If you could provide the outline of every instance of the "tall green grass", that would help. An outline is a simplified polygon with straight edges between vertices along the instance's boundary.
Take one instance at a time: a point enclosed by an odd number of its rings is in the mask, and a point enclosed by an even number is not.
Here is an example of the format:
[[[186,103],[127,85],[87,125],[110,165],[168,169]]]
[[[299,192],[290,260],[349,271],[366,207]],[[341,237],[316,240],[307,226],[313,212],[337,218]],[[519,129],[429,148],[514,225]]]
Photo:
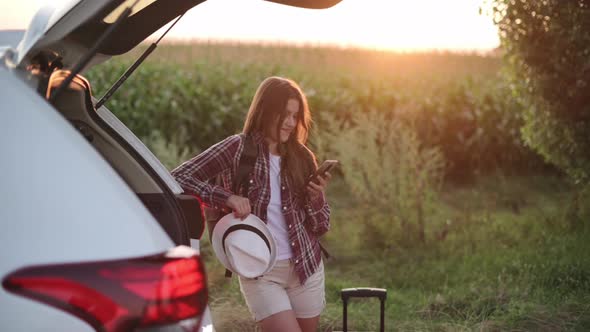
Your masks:
[[[338,179],[332,183],[328,194],[333,212],[331,229],[324,241],[333,256],[326,264],[326,285],[327,307],[321,318],[321,331],[342,330],[342,306],[339,290],[350,287],[380,287],[389,290],[386,305],[386,331],[497,331],[502,330],[525,331],[583,331],[590,328],[590,225],[572,229],[565,217],[563,206],[568,204],[570,189],[560,178],[506,177],[500,175],[485,178],[469,186],[447,186],[443,192],[444,197],[433,217],[442,229],[447,228],[446,236],[431,240],[426,246],[395,248],[386,252],[374,252],[361,235],[366,207],[357,205],[343,182]],[[211,254],[205,239],[202,249],[207,260],[213,317],[217,328],[222,331],[256,331],[255,326],[241,297],[237,280],[224,278],[223,269]],[[375,331],[379,328],[379,300],[352,300],[348,306],[350,330]]]

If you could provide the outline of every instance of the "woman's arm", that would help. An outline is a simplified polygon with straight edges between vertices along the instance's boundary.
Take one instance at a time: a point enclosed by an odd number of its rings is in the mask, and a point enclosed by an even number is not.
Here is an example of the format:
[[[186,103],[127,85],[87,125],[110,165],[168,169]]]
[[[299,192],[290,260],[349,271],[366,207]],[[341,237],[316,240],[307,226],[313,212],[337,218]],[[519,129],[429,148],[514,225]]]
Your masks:
[[[319,237],[327,233],[330,229],[330,207],[323,194],[322,197],[317,199],[308,199],[308,201],[305,205],[305,212],[307,216],[306,220],[312,233]]]
[[[209,183],[208,181],[224,171],[233,168],[235,157],[241,147],[241,139],[240,135],[233,135],[214,145],[198,155],[183,163],[172,171],[171,173],[184,190],[191,193],[197,194],[205,204],[209,205],[224,206],[232,193],[220,186]]]
[[[305,202],[306,222],[312,233],[319,237],[325,234],[330,229],[330,209],[325,194],[326,189],[331,177],[331,173],[327,172],[322,176],[317,176],[317,182],[311,181],[307,184]],[[311,159],[313,160],[315,166],[315,160]]]

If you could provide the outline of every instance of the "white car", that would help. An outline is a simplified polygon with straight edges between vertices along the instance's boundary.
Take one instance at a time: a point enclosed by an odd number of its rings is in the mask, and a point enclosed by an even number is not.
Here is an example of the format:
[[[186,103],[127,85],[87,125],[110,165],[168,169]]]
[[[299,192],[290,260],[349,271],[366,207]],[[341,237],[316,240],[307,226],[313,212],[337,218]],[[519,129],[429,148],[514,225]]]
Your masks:
[[[200,207],[196,198],[185,194],[161,163],[129,129],[92,95],[91,84],[80,73],[112,56],[126,53],[162,26],[203,1],[193,0],[78,0],[60,8],[43,7],[35,16],[26,32],[0,32],[0,220],[3,230],[0,234],[0,331],[184,331],[213,330],[207,304],[206,276],[198,252],[203,226],[200,222]],[[271,0],[284,4],[312,8],[330,7],[341,0]]]

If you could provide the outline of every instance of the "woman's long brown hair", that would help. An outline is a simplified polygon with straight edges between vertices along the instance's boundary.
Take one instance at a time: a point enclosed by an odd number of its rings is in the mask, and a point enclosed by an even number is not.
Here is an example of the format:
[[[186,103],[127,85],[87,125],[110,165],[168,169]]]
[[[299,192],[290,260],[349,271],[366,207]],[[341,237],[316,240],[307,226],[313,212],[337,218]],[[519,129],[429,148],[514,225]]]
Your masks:
[[[317,166],[315,155],[305,146],[308,136],[311,120],[310,112],[306,98],[301,89],[294,81],[285,78],[273,76],[266,79],[259,86],[253,98],[243,129],[243,133],[248,134],[258,132],[265,137],[275,137],[280,138],[281,125],[287,114],[286,106],[289,99],[296,99],[299,103],[299,108],[297,124],[286,143],[279,142],[278,149],[282,160],[281,165],[281,170],[295,186],[296,191],[303,191],[306,186],[308,177],[314,172]]]

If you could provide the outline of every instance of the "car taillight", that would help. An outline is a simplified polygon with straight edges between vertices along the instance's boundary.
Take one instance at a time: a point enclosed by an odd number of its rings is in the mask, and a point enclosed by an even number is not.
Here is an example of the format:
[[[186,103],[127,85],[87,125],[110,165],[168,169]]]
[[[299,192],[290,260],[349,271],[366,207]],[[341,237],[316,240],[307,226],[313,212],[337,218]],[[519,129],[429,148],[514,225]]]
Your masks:
[[[121,260],[68,264],[33,266],[20,269],[8,275],[3,281],[3,287],[10,292],[36,300],[61,309],[87,322],[98,330],[115,331],[126,331],[136,328],[170,324],[181,321],[184,328],[197,330],[207,302],[207,288],[204,268],[196,251],[185,246],[180,246],[158,255]]]

